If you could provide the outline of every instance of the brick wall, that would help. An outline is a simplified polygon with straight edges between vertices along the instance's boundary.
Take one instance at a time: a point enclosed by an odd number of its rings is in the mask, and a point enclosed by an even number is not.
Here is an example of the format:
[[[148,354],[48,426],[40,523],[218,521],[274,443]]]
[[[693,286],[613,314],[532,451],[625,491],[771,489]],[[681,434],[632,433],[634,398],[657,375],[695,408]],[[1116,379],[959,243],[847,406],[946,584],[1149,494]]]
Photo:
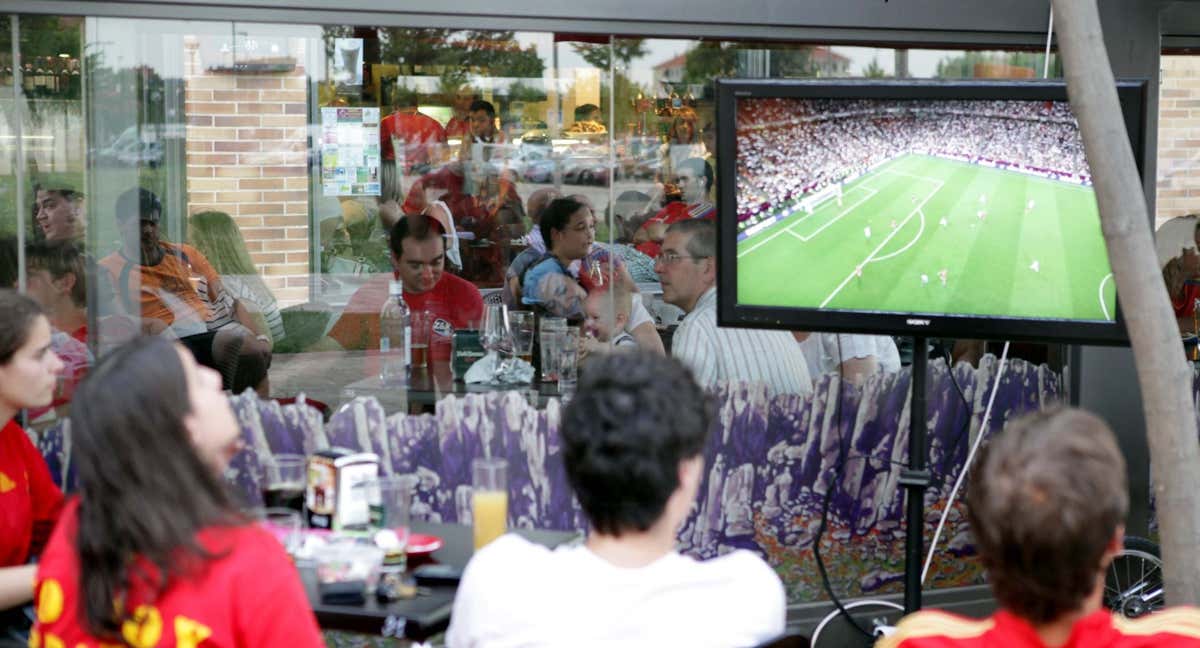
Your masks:
[[[1174,217],[1200,212],[1200,56],[1164,56],[1161,63],[1162,73],[1158,143],[1157,216],[1156,221],[1158,225]]]
[[[239,227],[255,265],[283,307],[308,301],[309,248],[307,150],[307,75],[302,65],[287,73],[254,75],[209,72],[201,59],[197,41],[185,41],[187,184],[189,213],[218,209],[231,215]],[[298,63],[305,60],[303,39],[291,39],[291,54]]]

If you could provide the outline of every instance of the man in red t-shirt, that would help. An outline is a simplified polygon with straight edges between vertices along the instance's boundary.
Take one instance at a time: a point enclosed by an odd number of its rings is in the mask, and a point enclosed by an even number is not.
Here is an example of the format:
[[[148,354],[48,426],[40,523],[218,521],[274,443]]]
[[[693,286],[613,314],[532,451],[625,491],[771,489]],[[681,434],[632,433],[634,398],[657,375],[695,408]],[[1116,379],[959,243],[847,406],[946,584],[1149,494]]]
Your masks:
[[[653,258],[658,256],[668,226],[676,222],[696,218],[714,220],[716,216],[715,206],[707,200],[714,178],[712,168],[705,160],[698,158],[689,158],[680,164],[676,175],[673,179],[681,193],[681,201],[668,203],[663,209],[645,221],[635,235],[634,240],[636,249]]]
[[[404,173],[422,173],[428,170],[431,164],[438,162],[441,154],[439,150],[447,144],[446,134],[443,128],[435,119],[418,112],[418,97],[415,91],[400,90],[397,95],[396,111],[381,120],[380,129],[381,156],[385,160],[397,160],[397,153],[393,146],[393,140],[398,145],[403,142]]]
[[[433,219],[423,215],[405,215],[393,227],[390,234],[391,259],[395,277],[403,282],[405,302],[413,312],[424,310],[431,312],[430,357],[437,362],[450,359],[450,342],[454,329],[475,327],[482,317],[483,305],[479,290],[472,284],[456,276],[444,272],[445,242],[441,226]],[[388,296],[388,282],[392,277],[386,274],[374,277],[354,293],[329,335],[345,349],[378,349],[380,336],[379,314]]]
[[[1001,611],[986,620],[970,619],[936,611],[919,612],[902,620],[895,633],[876,644],[876,648],[1029,647],[1097,648],[1200,647],[1200,608],[1175,608],[1130,621],[1103,608],[1106,570],[1123,546],[1124,522],[1129,507],[1125,463],[1112,431],[1098,417],[1080,410],[1059,409],[1036,413],[1014,422],[993,439],[970,474],[968,515],[973,537]]]

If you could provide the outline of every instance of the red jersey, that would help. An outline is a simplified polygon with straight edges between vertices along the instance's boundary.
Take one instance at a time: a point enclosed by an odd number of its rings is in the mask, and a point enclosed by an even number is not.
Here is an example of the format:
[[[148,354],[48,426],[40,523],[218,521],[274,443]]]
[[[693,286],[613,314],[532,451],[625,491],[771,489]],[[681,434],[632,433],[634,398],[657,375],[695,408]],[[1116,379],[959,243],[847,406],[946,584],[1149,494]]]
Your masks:
[[[304,648],[324,645],[300,578],[279,542],[270,533],[256,526],[212,527],[198,532],[198,544],[218,557],[199,563],[190,577],[173,579],[157,597],[146,579],[134,579],[127,599],[135,613],[120,629],[126,644],[135,648],[163,646],[221,648],[244,647],[267,648],[271,647]],[[122,642],[92,637],[80,615],[80,590],[78,556],[75,546],[78,520],[78,500],[74,500],[64,509],[63,517],[39,563],[35,586],[37,621],[30,638],[30,645],[101,648]],[[139,565],[153,574],[152,564]]]
[[[380,127],[380,146],[383,159],[392,160],[396,159],[393,143],[393,139],[404,142],[404,160],[406,169],[411,169],[414,165],[431,163],[430,148],[433,144],[446,144],[446,134],[442,127],[435,119],[418,112],[395,112],[382,119]]]
[[[648,229],[651,224],[661,223],[668,225],[681,221],[696,218],[714,220],[716,213],[714,205],[706,202],[702,202],[691,205],[686,205],[679,200],[668,204],[661,210],[642,224],[641,229]],[[638,244],[635,248],[653,259],[657,257],[661,249],[661,242],[651,240]]]
[[[430,337],[430,356],[433,360],[444,361],[449,359],[451,351],[450,342],[455,329],[476,327],[482,318],[483,306],[481,294],[473,284],[457,276],[445,272],[431,291],[417,294],[404,291],[405,302],[412,311],[426,310],[432,313],[434,319]],[[379,314],[388,297],[388,285],[391,275],[376,275],[354,293],[329,335],[346,349],[378,349],[380,336]]]
[[[879,641],[875,648],[1043,648],[1044,645],[1030,624],[1014,614],[1001,610],[988,619],[973,619],[937,611],[921,611],[902,620],[894,634]],[[1180,607],[1165,610],[1134,620],[1129,620],[1102,609],[1085,617],[1076,623],[1064,648],[1200,648],[1200,608]]]
[[[456,116],[452,116],[445,125],[445,133],[448,138],[465,138],[470,136],[471,132],[469,119],[461,119]]]
[[[0,567],[10,567],[24,564],[40,552],[46,542],[62,508],[63,494],[53,481],[46,463],[25,432],[14,420],[9,420],[0,430]]]

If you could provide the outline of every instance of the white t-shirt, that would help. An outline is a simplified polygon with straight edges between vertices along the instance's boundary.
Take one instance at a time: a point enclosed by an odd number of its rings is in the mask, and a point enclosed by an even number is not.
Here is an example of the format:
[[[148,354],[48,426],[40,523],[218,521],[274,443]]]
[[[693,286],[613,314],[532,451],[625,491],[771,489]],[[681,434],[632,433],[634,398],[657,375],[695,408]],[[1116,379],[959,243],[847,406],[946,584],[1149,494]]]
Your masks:
[[[509,533],[483,549],[469,562],[455,600],[446,640],[448,648],[688,646],[722,648],[756,645],[781,635],[785,629],[786,599],[781,580],[761,558],[743,549],[703,562],[673,552],[642,568],[622,568],[611,565],[583,546],[561,547],[553,551]]]
[[[882,335],[843,334],[812,332],[806,340],[800,343],[810,374],[814,379],[825,373],[838,372],[842,363],[846,360],[873,357],[877,359],[879,372],[894,373],[899,371],[901,367],[900,357],[894,341],[891,337]]]

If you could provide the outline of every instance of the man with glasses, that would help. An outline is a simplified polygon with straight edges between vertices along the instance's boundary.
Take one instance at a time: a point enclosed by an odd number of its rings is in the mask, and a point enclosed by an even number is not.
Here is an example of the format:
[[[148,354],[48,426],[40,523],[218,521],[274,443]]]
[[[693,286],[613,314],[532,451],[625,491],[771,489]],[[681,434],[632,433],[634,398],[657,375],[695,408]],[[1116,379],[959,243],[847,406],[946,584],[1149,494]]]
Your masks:
[[[763,382],[771,394],[802,394],[811,392],[812,386],[806,362],[799,344],[789,332],[781,331],[717,327],[716,319],[716,225],[710,220],[692,219],[674,223],[668,229],[655,265],[660,277],[664,301],[682,309],[686,314],[672,338],[671,353],[691,369],[702,386],[711,389],[730,381]]]
[[[671,179],[679,191],[681,200],[668,202],[658,213],[645,221],[634,237],[635,248],[652,258],[658,255],[667,227],[676,222],[691,219],[700,219],[713,220],[716,216],[715,206],[707,200],[714,178],[712,167],[705,160],[698,158],[688,158],[679,164],[676,175]]]

